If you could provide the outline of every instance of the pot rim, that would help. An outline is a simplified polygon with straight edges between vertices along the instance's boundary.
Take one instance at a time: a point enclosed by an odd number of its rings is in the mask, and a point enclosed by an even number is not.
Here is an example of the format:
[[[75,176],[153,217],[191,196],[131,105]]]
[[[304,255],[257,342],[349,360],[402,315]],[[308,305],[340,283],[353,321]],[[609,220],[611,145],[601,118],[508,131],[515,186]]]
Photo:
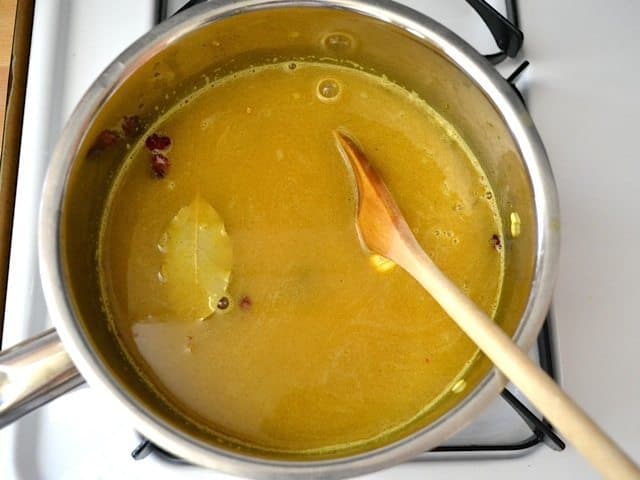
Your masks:
[[[288,461],[263,459],[220,449],[189,437],[142,408],[126,390],[122,388],[98,359],[81,330],[66,292],[61,255],[60,220],[68,176],[79,144],[87,128],[102,104],[126,78],[151,56],[184,35],[214,21],[249,11],[287,7],[315,7],[345,10],[371,17],[393,25],[430,44],[470,77],[502,115],[527,166],[533,190],[537,229],[536,248],[537,255],[531,294],[514,339],[525,352],[531,347],[542,325],[550,303],[555,277],[560,242],[558,197],[549,162],[541,140],[526,109],[511,88],[490,63],[462,39],[432,19],[409,8],[387,0],[244,0],[240,1],[214,0],[196,6],[163,22],[133,43],[106,68],[86,92],[69,119],[54,151],[44,184],[40,208],[38,246],[42,286],[51,317],[69,355],[89,384],[113,398],[128,415],[137,430],[155,443],[190,462],[228,473],[256,478],[281,478],[285,476],[310,475],[335,478],[358,475],[388,467],[410,459],[435,446],[463,427],[489,404],[507,383],[504,377],[494,367],[468,396],[435,422],[393,443],[363,453],[335,459],[312,461]]]

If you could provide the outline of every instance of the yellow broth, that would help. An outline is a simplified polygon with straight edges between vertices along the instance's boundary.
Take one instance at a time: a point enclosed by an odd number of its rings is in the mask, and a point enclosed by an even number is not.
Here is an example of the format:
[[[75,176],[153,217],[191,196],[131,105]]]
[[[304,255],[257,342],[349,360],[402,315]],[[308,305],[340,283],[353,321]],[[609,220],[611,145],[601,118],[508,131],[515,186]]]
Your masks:
[[[364,444],[403,427],[444,397],[462,391],[464,374],[478,351],[427,293],[403,271],[364,252],[355,229],[355,186],[337,149],[331,131],[341,127],[356,138],[389,187],[418,240],[435,262],[487,312],[494,313],[502,285],[503,253],[494,239],[503,236],[491,188],[473,155],[452,126],[415,95],[385,79],[351,68],[318,63],[297,62],[253,68],[214,82],[177,105],[163,117],[133,146],[115,181],[104,216],[99,249],[100,273],[106,312],[131,361],[167,402],[203,427],[234,441],[268,451],[321,453]],[[187,281],[166,291],[172,279],[163,277],[162,237],[179,210],[201,198],[220,215],[234,251],[228,288],[229,307],[200,320],[179,315],[171,299],[189,298],[195,287]],[[153,132],[169,136],[173,145],[165,153],[171,163],[164,179],[153,176],[144,139]]]

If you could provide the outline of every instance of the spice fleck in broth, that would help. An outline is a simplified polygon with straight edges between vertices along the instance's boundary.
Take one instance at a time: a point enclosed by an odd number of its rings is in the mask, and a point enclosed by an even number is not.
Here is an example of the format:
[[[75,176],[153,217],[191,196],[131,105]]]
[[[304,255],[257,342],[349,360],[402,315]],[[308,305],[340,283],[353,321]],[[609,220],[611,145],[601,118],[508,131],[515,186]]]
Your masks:
[[[414,279],[387,260],[362,251],[355,227],[355,186],[334,143],[333,130],[341,127],[358,139],[397,201],[418,240],[435,262],[487,312],[493,313],[500,295],[503,263],[502,233],[492,192],[477,162],[456,131],[422,100],[389,81],[351,68],[317,63],[291,62],[244,71],[209,85],[170,111],[133,148],[114,184],[103,221],[99,254],[105,307],[125,349],[139,370],[165,399],[204,427],[238,442],[271,451],[306,452],[335,450],[369,442],[408,424],[448,392],[461,393],[461,378],[478,351]],[[152,135],[170,140],[160,144],[144,145]]]

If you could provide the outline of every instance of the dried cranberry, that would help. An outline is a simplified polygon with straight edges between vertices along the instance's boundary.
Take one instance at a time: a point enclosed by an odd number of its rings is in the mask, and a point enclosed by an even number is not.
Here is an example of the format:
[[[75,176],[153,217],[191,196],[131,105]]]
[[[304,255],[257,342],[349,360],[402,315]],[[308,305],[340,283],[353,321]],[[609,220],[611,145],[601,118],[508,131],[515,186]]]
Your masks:
[[[491,243],[494,249],[498,251],[500,251],[502,247],[501,239],[500,238],[497,234],[493,234],[491,238]]]
[[[239,304],[240,308],[243,310],[249,310],[251,307],[252,303],[251,299],[247,296],[243,296],[240,301]]]
[[[170,164],[169,159],[165,156],[160,153],[153,153],[151,160],[151,167],[153,172],[157,178],[163,178],[167,175]]]
[[[120,137],[119,133],[117,131],[105,129],[98,136],[90,150],[91,152],[98,151],[102,151],[116,144]]]
[[[145,143],[146,148],[151,151],[154,152],[166,150],[171,144],[171,140],[168,136],[160,135],[154,133],[146,138]]]
[[[141,130],[140,120],[138,116],[134,115],[135,116],[127,116],[123,117],[122,124],[121,124],[123,132],[126,137],[133,137],[138,134]]]

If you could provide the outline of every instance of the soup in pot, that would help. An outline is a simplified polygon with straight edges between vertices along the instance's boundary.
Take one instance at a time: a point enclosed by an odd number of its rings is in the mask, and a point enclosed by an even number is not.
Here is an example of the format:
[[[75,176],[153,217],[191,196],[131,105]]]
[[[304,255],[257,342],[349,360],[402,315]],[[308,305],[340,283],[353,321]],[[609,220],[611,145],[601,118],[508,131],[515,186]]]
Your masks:
[[[351,67],[309,62],[288,62],[247,69],[211,83],[168,110],[131,148],[113,184],[103,219],[98,255],[105,310],[130,361],[164,401],[207,430],[247,446],[278,452],[329,452],[378,440],[417,419],[445,396],[461,393],[465,371],[478,356],[476,347],[413,278],[391,262],[362,249],[355,227],[356,186],[338,150],[332,132],[339,127],[357,139],[395,198],[416,238],[441,269],[489,314],[495,313],[503,278],[502,232],[493,192],[475,157],[455,129],[423,100],[386,79]]]

